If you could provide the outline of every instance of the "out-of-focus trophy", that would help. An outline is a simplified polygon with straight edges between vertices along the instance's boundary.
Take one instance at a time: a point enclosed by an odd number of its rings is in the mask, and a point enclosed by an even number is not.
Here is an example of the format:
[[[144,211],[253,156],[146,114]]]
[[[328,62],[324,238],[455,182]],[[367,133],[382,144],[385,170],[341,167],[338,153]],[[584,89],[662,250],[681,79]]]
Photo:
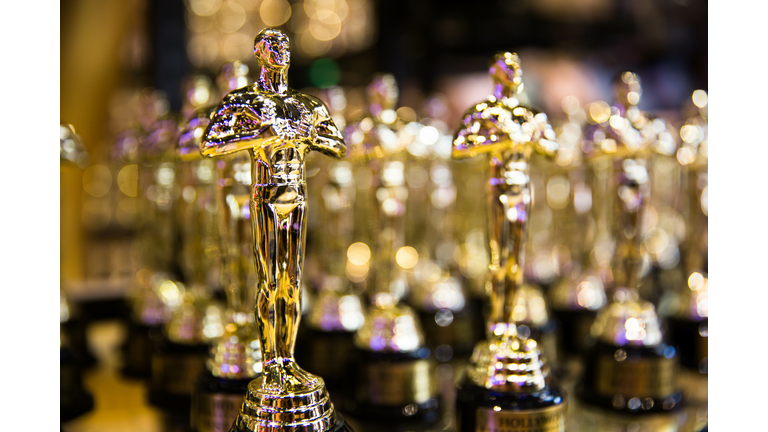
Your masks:
[[[179,130],[185,126],[187,121],[182,119],[176,126],[174,153],[174,163],[163,167],[158,179],[176,187],[180,197],[174,201],[175,217],[181,241],[176,259],[185,282],[180,304],[164,327],[162,337],[156,342],[152,360],[152,368],[149,386],[149,402],[169,413],[178,414],[188,418],[195,381],[204,370],[210,342],[222,333],[221,308],[212,303],[212,285],[217,283],[215,277],[219,251],[217,241],[215,185],[216,177],[214,162],[203,159],[199,152],[190,152],[185,141],[179,141]],[[205,102],[205,98],[199,96],[210,93],[210,79],[192,76],[188,81],[188,91],[185,100],[185,111],[190,111],[192,106]]]
[[[250,158],[244,152],[222,157],[215,161],[206,159],[212,166],[200,164],[198,168],[214,178],[217,232],[221,254],[221,282],[227,298],[227,318],[223,328],[223,334],[215,340],[209,354],[205,370],[198,380],[192,397],[191,426],[197,432],[224,432],[228,431],[239,412],[249,382],[261,372],[261,354],[254,314],[256,293],[256,276],[252,255],[253,245],[250,212],[251,178],[250,169]],[[210,122],[210,117],[217,106],[213,105],[200,108],[188,121],[180,136],[180,152],[184,158],[200,158],[200,146],[203,135]],[[217,79],[221,97],[236,89],[244,87],[250,83],[247,66],[239,61],[223,65]]]
[[[707,422],[708,380],[708,321],[707,226],[708,205],[707,198],[708,150],[707,93],[696,89],[685,111],[693,111],[680,129],[681,146],[677,152],[677,160],[683,168],[682,185],[683,200],[688,206],[685,241],[682,245],[682,267],[684,282],[666,292],[659,306],[659,313],[666,318],[670,340],[679,350],[681,368],[680,373],[680,385],[684,395],[688,412],[687,430],[698,430]]]
[[[590,430],[624,430],[633,422],[637,431],[678,431],[678,417],[676,413],[682,399],[676,383],[678,357],[674,348],[664,343],[659,319],[652,303],[642,300],[636,289],[640,285],[643,258],[641,247],[643,218],[650,194],[648,156],[666,127],[663,121],[656,121],[638,109],[642,91],[638,76],[631,72],[621,72],[614,82],[615,104],[601,116],[601,122],[587,130],[584,144],[585,156],[591,163],[610,162],[606,206],[613,210],[612,235],[616,243],[609,273],[605,279],[609,302],[599,313],[591,329],[594,344],[587,350],[582,380],[577,389],[577,394],[586,405],[597,408],[593,416],[585,418],[584,427]]]
[[[558,143],[560,147],[556,161],[565,171],[558,177],[549,178],[547,186],[547,202],[554,202],[557,191],[567,191],[562,204],[565,215],[560,223],[555,223],[555,233],[562,245],[567,245],[571,260],[563,265],[564,274],[549,290],[548,295],[553,312],[558,321],[561,362],[569,377],[577,375],[578,369],[577,356],[581,353],[598,310],[607,302],[597,258],[602,250],[600,240],[609,236],[607,232],[604,199],[604,184],[608,174],[584,162],[581,147],[587,114],[574,96],[568,96],[563,101],[563,109],[567,115],[567,120],[558,127]],[[593,106],[601,106],[602,102],[595,102]]]
[[[60,421],[66,421],[88,412],[93,406],[93,397],[83,386],[81,374],[82,367],[86,364],[84,360],[85,350],[84,325],[72,325],[74,320],[72,306],[67,300],[64,292],[60,287]],[[61,223],[71,222],[72,212],[65,213],[65,209],[72,209],[71,202],[78,200],[70,195],[74,192],[79,188],[66,188],[65,185],[70,185],[72,177],[77,178],[78,171],[87,165],[89,157],[72,126],[61,124],[60,129],[60,162],[62,213]],[[76,338],[83,342],[80,346],[72,341]],[[79,224],[80,218],[76,217],[74,222]]]
[[[349,146],[349,158],[355,162],[366,161],[373,175],[372,184],[373,189],[370,218],[374,240],[372,262],[372,280],[368,287],[371,302],[364,323],[355,336],[357,372],[353,401],[345,405],[356,419],[366,422],[366,430],[397,431],[436,423],[439,419],[439,404],[433,378],[433,369],[418,317],[413,310],[402,302],[408,287],[403,267],[413,267],[415,256],[404,252],[404,216],[408,190],[405,183],[406,171],[404,149],[407,144],[398,133],[400,121],[394,110],[399,93],[393,75],[378,75],[368,86],[369,114],[346,128],[344,133]]]
[[[414,267],[410,287],[409,302],[417,310],[424,332],[427,346],[434,351],[436,360],[443,362],[467,358],[481,335],[481,327],[475,328],[476,321],[475,312],[469,305],[468,292],[464,285],[454,251],[457,246],[456,229],[457,212],[456,205],[457,188],[452,170],[456,163],[451,161],[452,133],[447,123],[449,111],[446,100],[440,95],[433,95],[424,102],[423,109],[426,115],[418,122],[412,121],[405,126],[408,133],[414,135],[407,148],[410,163],[406,177],[408,188],[408,200],[406,218],[406,239],[418,251],[418,261]],[[450,388],[454,387],[451,377]]]
[[[523,283],[523,247],[531,209],[530,162],[533,152],[553,158],[557,150],[554,132],[547,122],[547,116],[522,105],[517,97],[522,88],[522,72],[518,55],[507,52],[498,54],[490,61],[489,70],[494,83],[494,94],[467,111],[454,137],[452,155],[456,159],[488,154],[490,164],[487,204],[488,220],[487,232],[490,256],[490,280],[487,287],[490,304],[485,339],[475,347],[466,376],[459,385],[456,404],[458,431],[475,431],[502,430],[512,432],[536,430],[545,431],[565,431],[566,394],[552,379],[540,346],[532,334],[531,328],[515,320],[516,298]]]
[[[318,157],[311,161],[318,172],[313,179],[314,192],[321,197],[318,214],[319,218],[314,234],[313,241],[316,247],[312,250],[318,269],[312,279],[315,291],[312,305],[299,332],[296,357],[309,371],[323,377],[337,406],[342,406],[345,398],[349,396],[352,382],[349,378],[355,333],[363,323],[364,319],[361,299],[346,274],[347,261],[347,251],[352,242],[355,217],[354,206],[356,198],[355,174],[354,167],[349,161]],[[318,91],[319,98],[326,102],[334,122],[338,127],[345,124],[343,110],[346,105],[345,91],[338,86]]]
[[[129,295],[130,319],[126,341],[124,347],[125,358],[122,371],[126,376],[147,377],[151,376],[151,362],[154,342],[162,338],[162,326],[169,321],[174,310],[179,307],[183,289],[176,279],[174,259],[176,238],[176,225],[174,211],[174,203],[177,193],[175,182],[175,165],[167,154],[173,146],[177,133],[176,122],[168,116],[168,101],[162,92],[146,89],[140,95],[140,111],[137,124],[117,135],[112,151],[112,160],[137,176],[137,194],[139,198],[140,218],[137,246],[140,270],[135,275]]]
[[[256,38],[254,52],[261,68],[256,83],[228,93],[215,111],[201,143],[201,154],[210,157],[222,156],[246,150],[250,156],[251,184],[250,220],[253,231],[253,248],[257,276],[256,316],[262,353],[263,374],[250,383],[239,414],[231,428],[232,432],[257,431],[346,431],[351,430],[334,408],[322,379],[301,369],[294,360],[294,346],[301,313],[301,280],[305,243],[307,202],[304,166],[305,155],[312,149],[336,157],[343,157],[346,147],[324,104],[316,98],[288,88],[287,73],[290,63],[289,38],[278,29],[263,29]]]

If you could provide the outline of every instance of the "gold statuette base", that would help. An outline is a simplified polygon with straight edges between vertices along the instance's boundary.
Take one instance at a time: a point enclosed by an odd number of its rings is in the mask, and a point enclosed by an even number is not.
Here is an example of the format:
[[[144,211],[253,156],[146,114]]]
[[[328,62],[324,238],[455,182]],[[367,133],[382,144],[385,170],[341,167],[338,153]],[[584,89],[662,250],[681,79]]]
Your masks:
[[[260,376],[250,383],[242,408],[231,430],[239,431],[264,432],[325,432],[334,426],[336,415],[323,380],[317,376],[315,387],[307,391],[290,393],[285,392],[273,393],[263,390],[264,377]]]

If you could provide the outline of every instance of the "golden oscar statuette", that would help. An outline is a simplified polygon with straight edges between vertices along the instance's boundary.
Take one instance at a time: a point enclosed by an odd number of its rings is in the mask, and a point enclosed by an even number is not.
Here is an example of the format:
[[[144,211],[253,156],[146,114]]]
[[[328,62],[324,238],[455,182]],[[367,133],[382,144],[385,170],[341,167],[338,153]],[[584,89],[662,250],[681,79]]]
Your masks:
[[[440,419],[439,401],[433,376],[434,368],[416,312],[402,301],[409,287],[404,268],[413,266],[414,257],[404,245],[406,200],[408,191],[405,182],[407,169],[405,151],[410,138],[403,135],[402,124],[395,111],[398,89],[393,75],[376,75],[368,87],[368,113],[361,119],[348,125],[344,132],[345,138],[349,145],[348,159],[359,165],[366,164],[372,175],[371,214],[366,216],[372,227],[371,279],[368,285],[370,302],[364,323],[355,336],[356,371],[353,400],[347,401],[345,407],[355,419],[365,423],[365,429],[372,431],[384,430],[389,431],[414,430],[434,424]]]
[[[605,205],[611,210],[610,229],[615,246],[608,270],[603,276],[608,302],[599,312],[591,328],[592,343],[585,353],[584,373],[575,392],[584,406],[585,422],[599,430],[622,431],[633,423],[638,431],[678,431],[678,411],[683,397],[677,387],[678,354],[675,349],[664,342],[660,321],[653,304],[640,298],[637,289],[641,284],[643,218],[650,196],[649,156],[667,128],[663,120],[656,119],[638,109],[642,91],[639,78],[632,72],[619,73],[614,82],[615,103],[612,107],[606,106],[597,123],[587,129],[583,146],[589,164],[606,164],[608,170]]]
[[[523,87],[520,59],[514,52],[497,53],[488,66],[495,87],[493,95],[472,107],[465,114],[453,140],[452,157],[458,159],[487,155],[490,169],[487,185],[487,238],[489,249],[489,280],[486,286],[490,307],[486,327],[486,339],[476,345],[465,375],[459,384],[456,402],[457,430],[463,432],[534,432],[565,431],[566,393],[553,381],[539,342],[528,324],[516,320],[516,305],[527,304],[518,297],[527,294],[523,288],[523,246],[530,216],[531,202],[530,163],[532,155],[536,153],[550,158],[555,156],[558,148],[554,132],[548,122],[547,116],[521,104],[518,97]]]
[[[305,244],[307,200],[304,164],[307,153],[313,149],[337,158],[344,155],[346,146],[326,107],[319,99],[288,88],[287,74],[290,63],[289,39],[281,30],[267,28],[261,31],[255,39],[254,53],[261,69],[255,83],[228,93],[214,112],[201,142],[201,153],[208,157],[223,157],[245,150],[249,154],[251,175],[250,217],[256,274],[256,319],[262,353],[262,375],[251,381],[239,413],[230,430],[234,432],[284,432],[291,431],[314,432],[352,430],[334,409],[322,378],[312,375],[299,367],[294,358],[294,348],[301,312],[301,281]]]

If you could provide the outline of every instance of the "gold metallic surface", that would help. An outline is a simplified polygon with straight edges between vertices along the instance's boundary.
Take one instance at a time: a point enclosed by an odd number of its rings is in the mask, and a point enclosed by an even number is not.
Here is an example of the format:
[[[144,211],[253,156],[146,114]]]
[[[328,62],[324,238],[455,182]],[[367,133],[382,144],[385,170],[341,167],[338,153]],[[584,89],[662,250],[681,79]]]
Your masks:
[[[636,290],[618,288],[613,293],[612,301],[601,310],[590,330],[592,337],[613,346],[655,346],[662,343],[661,323],[652,303],[640,299]]]
[[[563,403],[542,409],[534,410],[495,410],[491,408],[477,408],[475,432],[490,432],[494,431],[513,432],[559,432],[565,430],[565,421],[567,404]]]
[[[606,354],[598,358],[598,368],[600,372],[595,378],[594,388],[599,395],[611,397],[618,394],[642,398],[656,398],[657,401],[661,401],[677,389],[676,377],[678,365],[676,359],[663,357],[644,359],[637,361],[617,355]]]
[[[369,309],[368,314],[362,327],[356,332],[354,340],[357,347],[371,351],[408,352],[421,348],[424,344],[424,337],[418,317],[408,305],[398,303],[381,307],[373,306]]]
[[[287,73],[290,62],[289,41],[284,33],[275,29],[264,29],[256,37],[254,51],[261,68],[256,83],[228,93],[214,113],[201,144],[201,153],[206,156],[220,156],[247,149],[251,157],[251,183],[252,191],[250,208],[257,279],[256,315],[262,351],[263,375],[250,383],[246,399],[234,427],[252,431],[324,431],[333,425],[335,417],[323,380],[302,370],[294,361],[294,347],[301,311],[301,276],[305,243],[307,205],[304,166],[305,155],[313,149],[335,157],[344,156],[346,147],[324,104],[318,99],[288,88]]]
[[[516,392],[533,392],[545,388],[548,371],[540,356],[541,351],[537,342],[529,338],[531,329],[516,326],[515,299],[523,284],[523,248],[531,208],[530,159],[534,152],[550,158],[554,157],[558,148],[555,135],[544,114],[521,105],[517,97],[522,90],[522,72],[518,55],[508,52],[498,54],[492,59],[489,70],[495,86],[493,95],[468,110],[464,116],[453,141],[452,158],[459,159],[488,153],[490,164],[490,175],[488,185],[488,237],[490,256],[490,275],[486,290],[489,297],[490,306],[485,339],[476,346],[467,375],[476,385],[496,390]],[[532,315],[518,308],[517,318],[538,319],[536,314]]]
[[[369,362],[360,368],[358,378],[361,384],[356,390],[356,399],[362,403],[369,403],[379,406],[405,406],[409,404],[421,404],[426,402],[434,396],[435,391],[432,387],[435,381],[431,379],[432,367],[429,361],[423,359],[410,362],[390,363],[383,363]]]

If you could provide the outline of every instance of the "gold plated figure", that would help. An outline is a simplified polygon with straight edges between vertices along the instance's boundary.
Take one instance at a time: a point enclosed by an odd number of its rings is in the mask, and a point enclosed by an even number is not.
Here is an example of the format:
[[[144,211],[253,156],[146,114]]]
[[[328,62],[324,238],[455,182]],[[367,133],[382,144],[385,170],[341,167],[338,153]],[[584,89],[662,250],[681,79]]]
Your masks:
[[[554,157],[558,148],[552,128],[547,122],[546,114],[537,112],[520,104],[516,96],[523,88],[518,55],[505,52],[494,57],[490,70],[495,85],[494,94],[486,101],[479,103],[465,114],[455,138],[452,154],[453,158],[460,159],[486,153],[490,155],[490,164],[488,237],[490,248],[490,296],[491,310],[489,318],[488,336],[505,334],[508,323],[513,322],[513,297],[523,281],[522,250],[530,210],[531,192],[528,172],[531,157],[534,152],[550,158]]]
[[[469,109],[464,116],[453,141],[452,158],[459,159],[484,154],[489,154],[490,174],[488,185],[488,240],[490,256],[488,291],[490,304],[485,340],[476,345],[464,380],[457,393],[457,427],[463,431],[500,430],[515,422],[534,424],[547,431],[563,431],[565,422],[565,393],[549,379],[549,369],[530,328],[517,320],[519,311],[516,306],[523,289],[523,246],[531,209],[530,161],[534,152],[553,159],[558,149],[553,130],[547,120],[547,116],[521,104],[517,96],[522,90],[522,72],[518,56],[512,52],[498,53],[491,61],[489,70],[495,85],[493,96]]]
[[[311,149],[341,158],[347,149],[324,104],[316,98],[288,88],[287,75],[290,59],[288,36],[276,29],[263,29],[256,38],[254,52],[260,64],[260,75],[254,84],[231,92],[224,97],[204,135],[201,150],[203,155],[211,157],[246,150],[250,151],[252,184],[251,212],[256,268],[258,280],[256,315],[262,349],[263,375],[250,383],[245,402],[233,427],[236,431],[325,431],[339,426],[322,379],[302,370],[294,361],[294,345],[301,312],[301,283],[306,226],[306,205],[304,158]]]
[[[653,304],[641,299],[637,291],[642,279],[642,234],[643,218],[650,196],[649,156],[652,151],[663,153],[657,146],[665,146],[662,135],[667,125],[638,109],[642,91],[639,77],[631,72],[621,72],[614,81],[614,107],[607,107],[598,124],[587,131],[583,146],[586,158],[592,163],[607,163],[610,171],[605,195],[612,210],[611,231],[616,244],[609,272],[603,277],[609,301],[599,312],[590,332],[595,341],[587,353],[578,397],[589,406],[599,408],[593,419],[598,429],[621,430],[631,423],[639,424],[642,430],[676,430],[677,418],[673,413],[680,405],[682,397],[677,390],[676,378],[678,357],[674,349],[664,343],[660,322]],[[585,421],[591,417],[585,414]]]

